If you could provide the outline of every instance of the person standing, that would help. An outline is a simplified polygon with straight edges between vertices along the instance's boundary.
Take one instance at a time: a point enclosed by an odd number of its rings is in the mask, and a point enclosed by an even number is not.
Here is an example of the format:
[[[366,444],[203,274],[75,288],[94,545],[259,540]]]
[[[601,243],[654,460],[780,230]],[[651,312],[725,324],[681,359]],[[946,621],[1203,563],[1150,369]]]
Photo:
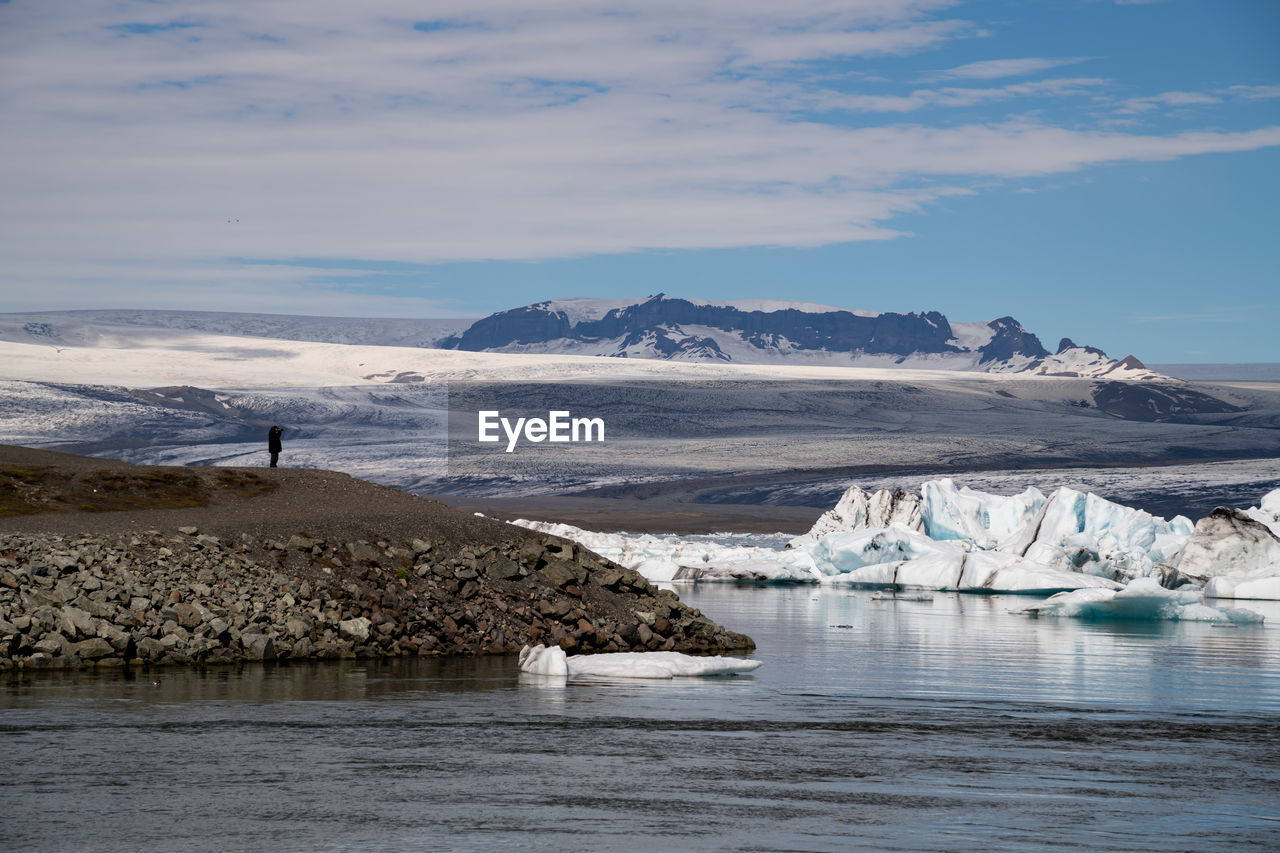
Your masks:
[[[268,447],[270,454],[270,467],[276,468],[279,455],[282,450],[282,444],[281,440],[282,432],[282,428],[277,425],[273,425],[270,429],[268,435]]]

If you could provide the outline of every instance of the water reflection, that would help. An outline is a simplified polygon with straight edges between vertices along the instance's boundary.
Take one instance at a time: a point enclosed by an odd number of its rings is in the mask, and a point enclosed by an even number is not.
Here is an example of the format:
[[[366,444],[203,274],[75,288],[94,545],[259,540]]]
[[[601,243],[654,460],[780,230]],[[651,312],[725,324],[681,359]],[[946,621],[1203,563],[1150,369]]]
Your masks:
[[[1247,706],[1259,710],[1280,710],[1280,689],[1273,674],[1280,663],[1280,602],[1247,602],[1269,618],[1263,626],[1234,627],[1202,623],[1136,622],[1091,622],[1060,618],[1031,618],[1015,612],[1029,601],[1022,596],[979,596],[937,592],[930,601],[877,598],[865,591],[797,587],[778,589],[732,589],[703,585],[682,590],[682,597],[709,614],[753,635],[760,647],[755,656],[767,661],[756,677],[765,682],[858,695],[937,696],[1114,705],[1138,708],[1210,708]],[[1238,696],[1221,695],[1227,683],[1237,685]]]
[[[37,673],[0,681],[0,732],[9,768],[0,778],[5,848],[53,850],[205,850],[522,849],[911,849],[1280,849],[1280,633],[1275,622],[1236,630],[1196,624],[1085,623],[1012,614],[1026,599],[936,594],[931,601],[876,600],[867,592],[808,588],[752,589],[705,586],[680,592],[706,614],[756,638],[764,667],[745,677],[662,681],[534,680],[517,672],[516,658],[344,662],[122,673]]]

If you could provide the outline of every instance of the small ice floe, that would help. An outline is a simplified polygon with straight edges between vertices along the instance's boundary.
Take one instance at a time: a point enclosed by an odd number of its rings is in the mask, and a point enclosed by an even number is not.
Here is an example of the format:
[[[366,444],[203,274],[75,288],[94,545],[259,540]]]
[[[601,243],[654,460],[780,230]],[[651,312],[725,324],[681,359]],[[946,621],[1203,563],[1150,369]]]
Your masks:
[[[911,602],[931,602],[935,598],[932,594],[925,592],[908,592],[878,591],[872,595],[872,600],[906,601]]]
[[[623,678],[669,679],[675,677],[687,677],[728,675],[753,671],[761,665],[761,661],[720,656],[700,657],[669,651],[608,653],[569,656],[558,646],[539,645],[523,647],[518,658],[521,672],[537,675],[554,676],[597,676]]]
[[[1089,588],[1059,593],[1042,602],[1022,608],[1018,612],[1033,616],[1061,616],[1098,620],[1187,621],[1241,625],[1262,623],[1263,616],[1244,608],[1216,608],[1202,604],[1202,591],[1171,590],[1163,588],[1152,578],[1137,578],[1119,591],[1096,588]]]

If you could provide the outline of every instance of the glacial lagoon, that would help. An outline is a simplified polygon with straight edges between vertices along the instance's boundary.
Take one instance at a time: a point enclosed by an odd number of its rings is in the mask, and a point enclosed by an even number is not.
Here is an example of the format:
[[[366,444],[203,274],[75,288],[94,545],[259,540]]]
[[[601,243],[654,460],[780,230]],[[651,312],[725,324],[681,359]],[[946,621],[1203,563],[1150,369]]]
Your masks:
[[[1025,597],[943,594],[900,596],[837,588],[682,586],[679,594],[713,618],[756,639],[762,667],[748,676],[662,681],[572,678],[564,682],[518,674],[515,657],[12,675],[0,682],[0,735],[7,768],[0,781],[0,836],[12,850],[340,851],[377,850],[1092,850],[1277,849],[1280,845],[1280,602],[1240,602],[1267,617],[1261,626],[1091,621],[1018,615]]]

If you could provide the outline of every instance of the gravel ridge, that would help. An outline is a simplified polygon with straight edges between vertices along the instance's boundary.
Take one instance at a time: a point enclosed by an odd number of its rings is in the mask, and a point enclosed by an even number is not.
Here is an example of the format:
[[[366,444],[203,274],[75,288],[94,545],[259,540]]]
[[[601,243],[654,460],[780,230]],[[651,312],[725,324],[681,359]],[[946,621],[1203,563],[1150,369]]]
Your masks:
[[[177,472],[200,481],[182,493],[206,505],[100,511],[65,509],[0,518],[0,668],[183,664],[347,657],[514,654],[526,643],[554,644],[575,652],[666,650],[705,653],[753,649],[751,638],[727,630],[634,573],[568,541],[451,509],[443,504],[335,472],[305,469],[164,468],[0,445],[0,469],[21,471],[21,488],[37,489],[41,478],[93,478],[126,490],[129,504],[145,499],[145,477]],[[239,499],[220,486],[228,471],[253,475],[269,485]]]

